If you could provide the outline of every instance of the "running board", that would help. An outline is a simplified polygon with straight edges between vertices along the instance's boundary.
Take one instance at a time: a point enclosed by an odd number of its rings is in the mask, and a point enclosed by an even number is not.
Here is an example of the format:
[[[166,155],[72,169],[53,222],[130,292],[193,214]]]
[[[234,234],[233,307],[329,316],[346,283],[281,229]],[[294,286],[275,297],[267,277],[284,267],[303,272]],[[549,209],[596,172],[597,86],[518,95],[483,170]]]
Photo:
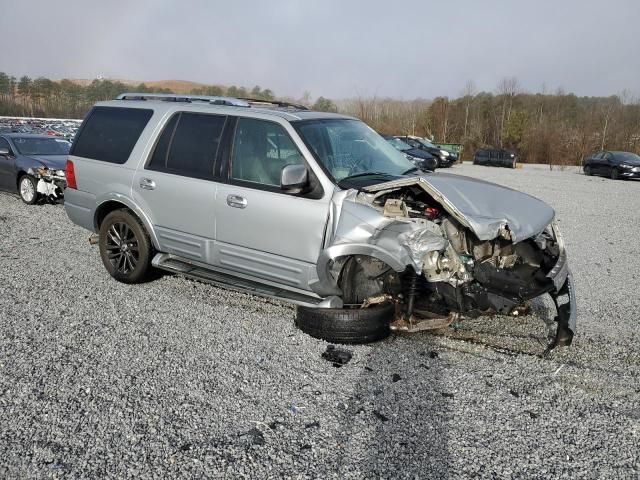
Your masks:
[[[197,280],[212,284],[221,288],[288,302],[303,306],[321,308],[342,308],[342,300],[336,296],[323,298],[296,292],[244,278],[224,272],[214,270],[207,266],[171,254],[157,253],[152,260],[152,265],[156,268]]]

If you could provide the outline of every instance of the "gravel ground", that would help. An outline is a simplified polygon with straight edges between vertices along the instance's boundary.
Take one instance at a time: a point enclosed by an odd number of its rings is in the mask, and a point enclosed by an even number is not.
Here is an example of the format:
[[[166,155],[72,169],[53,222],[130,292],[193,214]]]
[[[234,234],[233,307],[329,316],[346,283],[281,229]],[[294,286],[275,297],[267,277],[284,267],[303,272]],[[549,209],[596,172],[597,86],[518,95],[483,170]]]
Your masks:
[[[640,350],[638,343],[640,257],[635,250],[640,232],[640,182],[620,182],[539,168],[510,170],[462,165],[451,170],[530,192],[555,207],[566,240],[577,285],[579,331],[572,347],[557,350],[542,358],[551,314],[547,302],[534,302],[533,314],[518,319],[497,317],[463,321],[443,334],[398,335],[373,345],[350,347],[354,359],[340,369],[320,357],[328,344],[304,335],[293,326],[294,308],[169,275],[144,285],[128,286],[112,281],[101,265],[97,249],[87,242],[88,233],[70,223],[61,205],[26,206],[10,194],[0,194],[0,478],[96,477],[361,478],[365,477],[454,478],[488,477],[543,478],[637,478],[640,474]]]

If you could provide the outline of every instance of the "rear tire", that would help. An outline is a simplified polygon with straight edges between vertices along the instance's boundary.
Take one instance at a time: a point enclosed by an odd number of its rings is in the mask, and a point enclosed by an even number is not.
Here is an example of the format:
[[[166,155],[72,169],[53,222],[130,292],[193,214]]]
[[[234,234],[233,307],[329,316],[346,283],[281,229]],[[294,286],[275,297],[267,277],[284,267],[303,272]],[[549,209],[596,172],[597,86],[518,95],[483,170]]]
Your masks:
[[[150,277],[153,248],[148,234],[138,218],[125,209],[110,212],[101,223],[99,233],[99,244],[101,259],[106,269],[113,278],[124,283],[142,283]]]
[[[365,308],[340,309],[330,308],[317,308],[298,306],[295,323],[298,328],[309,335],[332,343],[355,344],[372,342],[386,338],[390,332],[389,326],[395,314],[395,304],[387,302],[383,304]]]
[[[37,190],[37,182],[35,178],[26,174],[19,178],[18,185],[18,191],[21,198],[23,202],[29,205],[34,205],[37,201],[39,196]]]

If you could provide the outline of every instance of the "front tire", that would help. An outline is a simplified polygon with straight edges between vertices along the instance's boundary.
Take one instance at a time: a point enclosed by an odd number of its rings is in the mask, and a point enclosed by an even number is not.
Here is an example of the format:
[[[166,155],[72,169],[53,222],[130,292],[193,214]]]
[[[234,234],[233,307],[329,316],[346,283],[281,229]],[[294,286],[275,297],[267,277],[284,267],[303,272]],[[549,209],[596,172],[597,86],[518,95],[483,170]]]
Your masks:
[[[353,344],[369,343],[386,338],[390,332],[389,326],[395,314],[395,307],[393,303],[388,302],[383,304],[372,306],[368,308],[318,308],[299,306],[297,310],[295,323],[298,328],[309,335],[332,343]]]
[[[590,166],[585,166],[584,169],[584,174],[587,176],[592,176],[592,171]]]
[[[29,205],[32,205],[36,203],[38,199],[37,182],[35,178],[26,174],[19,178],[18,187],[19,194],[23,202]]]
[[[148,279],[151,269],[152,247],[149,236],[140,221],[126,209],[112,211],[106,216],[100,226],[99,235],[99,248],[102,261],[106,269],[113,278],[124,283],[141,283]]]
[[[610,178],[613,180],[618,180],[619,178],[619,172],[617,168],[613,168],[611,171]]]

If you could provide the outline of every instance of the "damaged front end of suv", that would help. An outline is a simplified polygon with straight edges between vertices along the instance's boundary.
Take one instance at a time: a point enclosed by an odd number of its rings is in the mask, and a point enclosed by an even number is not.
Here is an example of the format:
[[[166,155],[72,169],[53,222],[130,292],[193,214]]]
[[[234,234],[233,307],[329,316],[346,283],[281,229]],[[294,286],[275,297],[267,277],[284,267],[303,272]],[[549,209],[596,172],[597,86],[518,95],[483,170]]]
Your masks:
[[[323,250],[318,261],[318,282],[315,289],[321,295],[338,295],[345,305],[363,305],[392,299],[396,306],[396,314],[391,329],[413,331],[445,327],[457,317],[493,314],[516,315],[530,299],[549,293],[557,309],[557,332],[551,347],[571,344],[576,327],[576,308],[573,282],[562,237],[555,222],[553,209],[539,199],[505,187],[461,176],[440,174],[412,176],[360,188],[336,192]]]

